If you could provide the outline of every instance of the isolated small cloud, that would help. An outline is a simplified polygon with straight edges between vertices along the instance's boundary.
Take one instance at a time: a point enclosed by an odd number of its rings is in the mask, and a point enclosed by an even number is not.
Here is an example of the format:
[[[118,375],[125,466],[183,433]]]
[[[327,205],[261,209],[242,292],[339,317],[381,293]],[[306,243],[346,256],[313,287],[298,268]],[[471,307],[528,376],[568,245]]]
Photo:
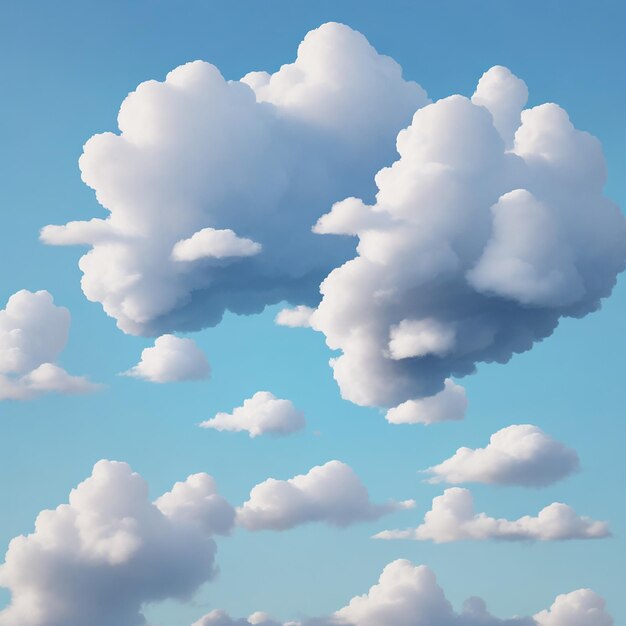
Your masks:
[[[297,409],[290,400],[276,398],[270,391],[259,391],[250,398],[245,400],[242,406],[235,408],[231,413],[219,412],[213,418],[199,424],[203,428],[209,428],[222,431],[248,432],[250,438],[265,434],[284,436],[302,430],[306,424],[303,412]]]
[[[524,424],[509,426],[498,431],[491,436],[489,444],[484,448],[473,449],[465,447],[459,448],[453,456],[439,464],[429,468],[424,472],[430,475],[429,482],[434,483],[445,482],[455,484],[470,482],[541,487],[560,480],[578,469],[579,461],[577,453],[548,435],[536,426]]]
[[[257,485],[251,490],[249,499],[237,510],[237,523],[249,530],[284,530],[312,522],[324,522],[333,526],[344,527],[360,522],[375,520],[390,512],[413,507],[415,501],[393,502],[382,504],[373,504],[370,500],[368,491],[354,471],[347,464],[334,460],[323,465],[312,468],[307,474],[299,475],[287,480],[278,480],[271,478]]]
[[[522,540],[545,541],[604,538],[611,535],[607,523],[579,515],[568,505],[560,503],[553,503],[541,510],[536,517],[526,516],[513,521],[493,518],[484,513],[475,513],[472,494],[469,490],[461,488],[449,488],[440,496],[434,498],[431,510],[426,513],[423,523],[415,529],[401,530],[386,530],[373,537],[377,539],[409,539],[422,541],[429,540],[440,543],[468,540],[488,540],[492,539],[516,541]]]
[[[284,308],[276,315],[275,322],[277,325],[289,327],[301,327],[305,328],[310,327],[310,320],[314,310],[313,308],[303,305],[299,305],[293,308]]]
[[[11,590],[11,603],[0,612],[0,626],[138,626],[146,623],[141,611],[144,604],[167,599],[187,599],[204,583],[214,576],[216,547],[212,534],[229,532],[235,512],[217,493],[212,478],[204,474],[193,475],[153,503],[149,500],[147,483],[125,463],[102,460],[94,466],[92,475],[70,492],[69,502],[38,514],[33,534],[18,536],[10,542],[4,563],[0,567],[0,585]]]
[[[402,559],[391,562],[384,568],[377,583],[365,593],[351,599],[347,605],[327,617],[281,624],[273,620],[265,614],[255,614],[246,619],[233,619],[225,611],[214,610],[192,626],[248,626],[252,625],[275,626],[613,626],[613,620],[606,611],[604,600],[591,590],[582,589],[557,597],[552,607],[531,617],[515,617],[508,619],[500,619],[492,615],[481,598],[473,597],[468,599],[460,612],[455,611],[431,569],[424,565],[415,566],[407,560]]]
[[[460,420],[464,418],[468,404],[465,389],[450,379],[446,379],[443,390],[434,395],[419,399],[408,400],[394,408],[389,409],[385,416],[388,422],[395,424],[415,424],[419,423],[427,425],[439,422]]]
[[[140,362],[123,374],[155,383],[166,383],[206,379],[210,378],[210,366],[206,357],[194,341],[188,338],[180,338],[173,335],[163,335],[156,339],[153,347],[147,348],[142,351]]]
[[[71,375],[56,363],[68,340],[71,317],[68,309],[55,305],[51,294],[46,291],[31,292],[26,290],[21,290],[10,297],[5,308],[0,311],[0,400],[27,400],[47,393],[80,394],[88,393],[98,390],[101,386],[91,382],[85,377]]]
[[[175,244],[172,253],[172,258],[177,261],[193,261],[204,258],[222,259],[232,257],[244,257],[253,256],[261,252],[262,246],[252,240],[238,237],[231,229],[218,230],[211,228],[205,228],[193,234],[190,238],[181,240]]]

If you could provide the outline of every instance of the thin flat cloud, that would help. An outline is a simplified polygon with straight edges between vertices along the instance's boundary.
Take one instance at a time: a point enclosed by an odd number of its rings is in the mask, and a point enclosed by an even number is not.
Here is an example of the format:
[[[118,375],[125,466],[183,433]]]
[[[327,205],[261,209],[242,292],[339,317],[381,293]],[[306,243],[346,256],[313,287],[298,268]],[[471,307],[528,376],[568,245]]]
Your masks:
[[[527,515],[516,520],[510,520],[491,517],[484,513],[475,513],[472,492],[463,488],[449,488],[440,496],[434,498],[431,510],[426,513],[422,524],[415,529],[401,530],[386,530],[374,535],[375,539],[389,540],[404,539],[442,543],[470,540],[482,541],[487,540],[526,541],[561,541],[579,539],[593,539],[606,538],[611,534],[607,523],[579,515],[568,505],[556,502],[545,507],[535,517]]]

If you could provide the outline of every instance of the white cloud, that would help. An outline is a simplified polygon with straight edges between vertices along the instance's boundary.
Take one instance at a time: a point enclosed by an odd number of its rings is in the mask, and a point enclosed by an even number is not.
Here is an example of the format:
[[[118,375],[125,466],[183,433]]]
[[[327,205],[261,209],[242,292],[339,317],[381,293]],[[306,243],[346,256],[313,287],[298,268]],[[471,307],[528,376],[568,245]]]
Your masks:
[[[459,448],[453,456],[439,464],[425,470],[431,477],[428,481],[433,483],[446,482],[455,484],[467,482],[475,482],[491,484],[518,485],[539,487],[547,485],[563,478],[578,469],[579,461],[577,453],[546,434],[536,426],[526,424],[508,426],[491,435],[489,444],[484,448],[473,449],[465,447]]]
[[[93,392],[100,387],[83,377],[70,375],[56,363],[67,342],[71,320],[69,311],[63,307],[56,306],[50,293],[46,291],[31,292],[22,289],[10,297],[4,310],[0,310],[0,400],[26,400],[47,393],[81,394]]]
[[[274,620],[265,613],[257,612],[253,614],[246,619],[233,619],[225,612],[221,610],[213,610],[196,622],[191,626],[285,626]]]
[[[472,99],[454,95],[417,110],[410,126],[400,132],[396,141],[400,159],[376,174],[377,195],[373,204],[351,196],[337,204],[313,227],[316,233],[358,236],[357,256],[333,270],[321,285],[322,301],[311,318],[311,326],[324,334],[329,347],[342,353],[330,361],[343,397],[359,405],[392,407],[433,395],[442,389],[447,378],[472,374],[480,362],[504,362],[550,335],[563,317],[581,317],[599,308],[601,299],[609,295],[626,258],[626,221],[616,205],[603,196],[606,168],[601,146],[593,136],[575,129],[564,110],[552,103],[524,110],[527,93],[524,83],[505,68],[494,67],[483,76]],[[414,405],[403,405],[400,414],[409,414]]]
[[[266,529],[280,531],[311,522],[324,522],[334,526],[343,527],[359,522],[373,520],[393,511],[414,507],[414,501],[392,502],[380,505],[371,503],[367,489],[349,466],[334,459],[323,465],[312,468],[307,474],[299,475],[287,480],[278,480],[271,478],[257,485],[251,490],[249,499],[237,510],[237,524],[254,531]]]
[[[434,395],[419,399],[408,400],[394,408],[389,409],[386,413],[386,420],[393,424],[410,424],[421,423],[426,425],[445,421],[463,420],[468,405],[465,389],[450,379],[446,379],[443,390]]]
[[[41,238],[52,245],[85,244],[92,248],[80,261],[82,289],[89,300],[98,302],[126,333],[150,335],[195,329],[219,323],[225,309],[246,315],[283,300],[314,306],[319,300],[318,284],[330,270],[353,255],[354,243],[314,236],[310,228],[333,202],[349,195],[371,193],[373,174],[395,156],[394,139],[418,108],[429,101],[418,84],[403,80],[400,65],[376,52],[362,35],[344,25],[330,23],[308,33],[298,50],[298,58],[275,73],[253,72],[239,81],[226,81],[215,67],[200,60],[174,69],[163,82],[144,82],[122,102],[118,118],[120,132],[95,135],[86,144],[79,164],[84,182],[95,190],[97,199],[109,213],[107,219],[44,227]]]
[[[231,257],[242,257],[253,256],[261,252],[262,245],[248,239],[238,237],[231,229],[219,230],[211,228],[205,228],[193,234],[191,238],[181,240],[175,244],[172,253],[172,258],[177,261],[194,261],[204,258],[221,259]]]
[[[146,623],[141,612],[143,604],[169,598],[186,599],[214,574],[215,543],[211,537],[212,532],[228,532],[234,516],[232,508],[216,494],[213,480],[205,475],[193,475],[184,483],[178,483],[172,492],[163,496],[153,504],[149,501],[147,483],[126,464],[103,460],[96,464],[90,477],[70,492],[69,503],[39,513],[33,533],[12,539],[0,570],[0,585],[12,591],[11,603],[0,612],[0,626],[138,626]]]
[[[526,516],[512,521],[490,517],[483,513],[475,513],[473,498],[469,490],[461,488],[449,488],[444,491],[443,495],[434,498],[431,510],[426,513],[423,523],[415,529],[403,530],[386,530],[374,536],[378,539],[396,539],[431,540],[437,543],[441,543],[465,540],[527,540],[546,541],[580,539],[593,539],[611,536],[607,523],[578,515],[570,506],[560,503],[553,503],[541,510],[536,517]]]
[[[605,604],[602,598],[590,590],[582,589],[558,596],[551,608],[532,617],[516,617],[509,619],[499,619],[490,614],[483,600],[476,597],[468,598],[460,612],[455,611],[436,579],[434,572],[425,565],[415,566],[407,560],[401,559],[392,562],[385,567],[377,583],[371,587],[367,593],[353,598],[347,605],[326,618],[301,622],[288,622],[282,626],[541,626],[612,626],[613,620],[605,610]],[[257,624],[268,626],[281,626],[265,614],[256,614],[247,619],[235,620],[222,611],[213,611],[192,626],[247,626]]]
[[[550,609],[542,611],[534,616],[538,626],[612,626],[614,620],[605,612],[605,600],[590,589],[581,589],[576,591],[558,596]]]
[[[249,433],[250,437],[266,434],[281,435],[288,435],[303,429],[306,423],[303,412],[296,409],[290,400],[276,398],[272,393],[265,391],[259,391],[250,398],[245,400],[242,406],[236,408],[230,413],[219,412],[215,417],[200,424],[202,428],[210,428],[221,431],[244,431]]]
[[[310,327],[310,318],[314,311],[314,308],[303,305],[299,305],[293,308],[284,308],[275,316],[275,323],[278,325],[290,327]]]
[[[192,339],[182,338],[171,335],[163,335],[155,340],[155,346],[142,350],[141,361],[125,373],[125,375],[156,383],[164,383],[206,379],[210,377],[210,367],[205,355]]]

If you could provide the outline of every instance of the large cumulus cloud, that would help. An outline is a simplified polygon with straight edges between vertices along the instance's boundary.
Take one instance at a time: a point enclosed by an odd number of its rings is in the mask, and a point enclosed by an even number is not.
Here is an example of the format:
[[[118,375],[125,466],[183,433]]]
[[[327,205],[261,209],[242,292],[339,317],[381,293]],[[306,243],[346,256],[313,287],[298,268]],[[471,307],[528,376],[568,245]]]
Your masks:
[[[203,583],[213,577],[216,547],[212,535],[231,531],[235,511],[217,492],[213,479],[205,474],[193,475],[152,504],[148,498],[148,487],[144,480],[125,463],[101,461],[95,465],[92,475],[70,492],[69,503],[39,513],[33,533],[12,539],[0,570],[0,586],[8,587],[12,595],[11,603],[0,614],[0,626],[139,626],[146,623],[141,612],[144,603],[170,598],[186,599]]]
[[[392,562],[384,568],[377,583],[371,587],[367,593],[355,597],[345,606],[326,618],[300,622],[287,622],[283,626],[606,626],[612,626],[613,620],[605,609],[605,602],[600,596],[587,588],[558,596],[551,607],[531,617],[517,617],[509,619],[499,619],[489,612],[484,601],[476,597],[468,599],[460,612],[455,611],[438,582],[433,571],[425,565],[415,566],[407,560],[401,559]],[[233,619],[224,612],[217,610],[208,614],[192,626],[249,626],[254,625],[281,626],[264,613],[256,613],[245,619]]]
[[[92,248],[80,261],[83,291],[90,300],[99,302],[125,332],[152,335],[174,330],[195,329],[218,323],[226,309],[239,313],[257,312],[281,300],[318,304],[320,279],[353,254],[354,244],[312,235],[310,228],[332,203],[348,195],[372,193],[374,173],[393,158],[395,134],[408,123],[415,110],[428,102],[420,85],[403,80],[398,63],[377,53],[361,34],[334,22],[309,33],[298,49],[297,59],[273,74],[254,72],[237,81],[226,81],[215,66],[199,61],[172,70],[164,82],[146,81],[125,99],[118,115],[119,134],[103,133],[90,138],[79,161],[83,180],[93,189],[109,217],[43,228],[42,239],[52,245],[84,244]]]
[[[454,95],[417,110],[410,126],[398,134],[397,147],[401,158],[375,175],[378,192],[373,205],[352,196],[336,204],[315,226],[316,233],[358,236],[357,256],[332,272],[321,285],[323,300],[311,319],[312,327],[324,333],[329,346],[342,352],[331,363],[343,396],[356,404],[391,407],[439,392],[448,377],[470,375],[481,362],[504,362],[551,334],[562,317],[581,317],[599,308],[601,299],[609,295],[626,258],[626,222],[616,205],[602,195],[607,170],[599,142],[592,135],[575,129],[566,112],[554,103],[523,110],[527,93],[524,83],[503,67],[494,67],[483,76],[472,99]]]
[[[56,363],[68,340],[71,318],[69,310],[54,304],[52,295],[45,290],[34,292],[21,290],[10,297],[5,308],[0,311],[0,400],[26,400],[47,393],[81,394],[96,391],[100,387],[84,377],[71,375]]]

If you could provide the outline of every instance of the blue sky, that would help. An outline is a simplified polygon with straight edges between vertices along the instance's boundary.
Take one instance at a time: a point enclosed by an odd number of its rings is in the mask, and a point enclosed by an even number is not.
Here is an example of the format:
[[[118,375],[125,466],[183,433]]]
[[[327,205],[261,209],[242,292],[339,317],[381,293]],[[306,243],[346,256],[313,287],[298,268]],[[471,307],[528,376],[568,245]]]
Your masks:
[[[214,475],[221,493],[233,504],[244,502],[253,486],[271,476],[286,479],[336,457],[350,465],[368,487],[373,501],[416,498],[417,509],[345,529],[310,524],[284,533],[235,531],[232,537],[218,539],[219,578],[202,587],[191,603],[167,602],[147,609],[149,622],[163,626],[186,626],[211,609],[220,607],[239,617],[261,609],[280,619],[327,614],[373,584],[384,565],[399,557],[431,566],[455,607],[469,596],[481,596],[496,616],[529,615],[549,606],[556,595],[588,586],[605,598],[616,625],[626,620],[623,565],[626,526],[623,398],[626,289],[622,277],[601,310],[584,318],[563,320],[553,335],[504,365],[484,364],[463,380],[470,406],[464,421],[430,425],[388,425],[379,409],[343,401],[328,364],[330,354],[320,333],[275,326],[276,305],[253,317],[228,314],[220,325],[191,334],[213,367],[211,380],[159,385],[117,375],[135,364],[153,339],[123,334],[97,303],[88,302],[80,288],[79,249],[45,246],[37,239],[42,226],[106,215],[81,178],[77,164],[84,142],[96,132],[115,131],[119,104],[141,81],[163,80],[170,69],[197,58],[216,64],[226,78],[235,80],[252,70],[274,71],[294,59],[297,46],[307,32],[328,21],[340,21],[363,33],[379,52],[393,57],[403,68],[404,77],[423,86],[433,100],[455,93],[471,96],[479,76],[494,64],[506,65],[529,86],[529,105],[554,101],[567,110],[574,125],[599,137],[608,163],[607,196],[626,207],[623,107],[626,91],[622,63],[626,50],[620,30],[626,16],[622,3],[577,1],[301,2],[116,1],[106,2],[2,2],[0,36],[4,96],[0,101],[0,200],[6,225],[0,231],[0,302],[21,289],[47,290],[72,313],[71,337],[59,363],[106,386],[102,392],[83,396],[48,395],[28,401],[0,403],[0,545],[31,530],[37,513],[66,501],[69,490],[88,476],[94,463],[102,458],[126,461],[148,481],[153,498],[195,471]],[[579,453],[582,471],[544,489],[472,485],[477,509],[498,517],[519,518],[558,500],[570,504],[580,513],[609,522],[614,536],[604,540],[534,543],[481,541],[444,544],[372,541],[368,538],[380,529],[415,526],[443,487],[424,483],[418,472],[452,455],[461,446],[482,447],[497,429],[532,422]],[[196,428],[199,422],[234,407],[262,388],[291,401],[307,416],[307,430],[288,438],[257,438]],[[10,595],[1,591],[0,606]]]

